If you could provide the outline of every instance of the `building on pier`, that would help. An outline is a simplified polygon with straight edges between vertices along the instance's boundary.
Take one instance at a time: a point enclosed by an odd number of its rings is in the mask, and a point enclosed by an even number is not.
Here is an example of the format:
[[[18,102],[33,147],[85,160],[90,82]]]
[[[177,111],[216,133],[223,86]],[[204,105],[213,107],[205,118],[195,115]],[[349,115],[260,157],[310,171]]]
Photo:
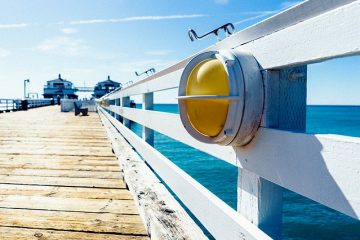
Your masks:
[[[110,79],[110,76],[108,76],[107,80],[99,82],[98,82],[94,88],[94,93],[93,95],[95,98],[99,98],[112,91],[118,88],[121,88],[121,83],[119,83]]]
[[[54,98],[54,99],[59,97],[61,98],[76,99],[79,97],[74,93],[78,91],[78,89],[73,86],[73,83],[61,77],[60,73],[57,79],[47,81],[47,83],[44,87],[44,98]]]

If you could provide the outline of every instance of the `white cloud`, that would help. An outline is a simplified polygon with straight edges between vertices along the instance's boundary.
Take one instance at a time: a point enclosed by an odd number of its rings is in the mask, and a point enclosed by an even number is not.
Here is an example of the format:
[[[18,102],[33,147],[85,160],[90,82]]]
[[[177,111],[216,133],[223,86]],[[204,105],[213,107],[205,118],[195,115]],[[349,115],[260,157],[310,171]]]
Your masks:
[[[50,53],[59,55],[70,56],[80,56],[86,54],[89,49],[89,47],[84,41],[84,40],[77,38],[73,38],[66,36],[59,36],[61,37],[56,37],[44,40],[44,41],[39,44],[36,48],[38,50],[46,53]]]
[[[110,19],[95,19],[85,20],[73,21],[69,23],[73,25],[85,24],[89,24],[108,23],[131,22],[134,21],[149,21],[162,20],[181,19],[198,18],[207,16],[208,15],[200,14],[193,14],[189,15],[177,15],[157,16],[139,16],[122,18]]]
[[[7,49],[0,48],[0,58],[5,58],[9,56],[10,55],[10,51],[6,50]]]
[[[78,31],[74,28],[64,28],[60,30],[62,31],[60,32],[63,32],[65,34],[73,34],[77,32]]]
[[[229,3],[230,0],[215,0],[215,3],[224,5]]]
[[[255,12],[259,15],[255,15],[255,16],[243,19],[240,20],[234,23],[235,25],[243,23],[249,21],[254,20],[267,16],[272,15],[276,13],[280,12],[280,10],[273,10],[275,11],[271,11]]]
[[[234,23],[235,25],[243,23],[249,21],[258,19],[264,17],[268,16],[273,15],[280,12],[285,10],[286,9],[301,3],[302,1],[285,1],[281,3],[280,9],[276,10],[260,11],[248,12],[244,12],[241,14],[248,14],[253,15],[251,14],[255,14],[257,15],[248,18],[242,19]]]
[[[29,26],[29,24],[27,23],[18,23],[16,24],[0,24],[0,29],[4,29],[17,28],[23,28]]]
[[[281,3],[281,9],[286,9],[296,5],[304,1],[285,1]]]
[[[155,56],[164,56],[174,52],[173,50],[153,50],[145,52],[145,54]]]

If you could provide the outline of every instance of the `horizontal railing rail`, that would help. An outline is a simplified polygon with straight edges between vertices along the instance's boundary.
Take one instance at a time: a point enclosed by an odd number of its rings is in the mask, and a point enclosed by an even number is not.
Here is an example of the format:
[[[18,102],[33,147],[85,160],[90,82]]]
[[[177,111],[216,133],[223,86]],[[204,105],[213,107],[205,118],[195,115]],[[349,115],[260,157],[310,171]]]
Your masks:
[[[57,104],[57,100],[55,99],[0,99],[0,112],[8,112],[12,111],[25,110],[29,109]]]
[[[278,236],[267,228],[271,225],[264,218],[273,218],[281,203],[278,186],[291,190],[354,218],[360,219],[360,190],[354,182],[360,182],[360,139],[345,136],[304,133],[306,104],[306,65],[335,58],[360,54],[360,23],[357,16],[360,12],[360,1],[349,1],[332,0],[322,1],[310,0],[248,28],[202,51],[229,49],[250,52],[257,60],[262,70],[265,92],[265,104],[260,127],[253,141],[245,147],[237,147],[210,145],[197,141],[185,130],[178,114],[153,111],[153,94],[159,91],[178,88],[183,68],[194,57],[189,57],[170,67],[132,85],[106,95],[102,99],[101,111],[138,152],[208,230],[216,239],[234,239],[244,235],[244,239],[253,238],[265,238],[259,229],[249,227],[250,221],[259,226],[264,221],[268,226],[261,228],[272,237]],[[238,196],[239,208],[237,213],[180,169],[174,165],[164,156],[152,147],[153,143],[153,130],[227,162],[239,168]],[[129,107],[130,96],[143,95],[142,110]],[[143,126],[143,139],[139,138],[128,127],[131,120]],[[273,184],[264,191],[260,189],[262,178]],[[260,203],[260,198],[273,198],[265,203]],[[249,185],[257,188],[250,190],[245,181],[250,181]],[[296,79],[297,88],[290,85]],[[252,205],[256,205],[259,209],[254,210]],[[247,210],[245,204],[251,205]]]
[[[51,101],[55,101],[56,100],[46,99],[29,99],[28,102],[28,107],[30,108],[34,108],[38,107],[47,106],[51,105]],[[55,105],[55,102],[54,103]]]
[[[17,100],[11,99],[0,99],[0,111],[4,111],[6,112],[13,111],[19,109],[19,104],[18,106],[19,102]]]

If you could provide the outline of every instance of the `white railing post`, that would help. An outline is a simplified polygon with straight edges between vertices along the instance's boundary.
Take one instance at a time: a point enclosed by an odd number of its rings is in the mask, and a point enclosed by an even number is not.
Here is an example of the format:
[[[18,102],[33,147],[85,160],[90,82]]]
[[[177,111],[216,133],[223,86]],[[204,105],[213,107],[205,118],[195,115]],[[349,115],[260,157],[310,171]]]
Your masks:
[[[149,93],[142,94],[142,109],[145,110],[153,110],[153,92]],[[151,129],[144,126],[142,128],[142,136],[145,141],[149,144],[153,146],[154,144],[154,131]]]
[[[122,97],[121,102],[122,107],[130,107],[130,97]],[[123,118],[123,123],[126,127],[130,128],[130,120],[125,118]]]
[[[265,89],[265,106],[261,125],[264,127],[290,130],[301,131],[305,131],[306,117],[306,74],[307,68],[305,66],[273,71],[266,71],[263,76]],[[238,212],[240,213],[274,239],[281,239],[282,214],[282,188],[251,172],[245,169],[238,168]]]
[[[117,106],[121,106],[121,102],[120,98],[116,98],[118,99],[115,99],[115,105]],[[117,112],[115,115],[117,120],[120,121],[121,119],[121,114],[120,116]]]

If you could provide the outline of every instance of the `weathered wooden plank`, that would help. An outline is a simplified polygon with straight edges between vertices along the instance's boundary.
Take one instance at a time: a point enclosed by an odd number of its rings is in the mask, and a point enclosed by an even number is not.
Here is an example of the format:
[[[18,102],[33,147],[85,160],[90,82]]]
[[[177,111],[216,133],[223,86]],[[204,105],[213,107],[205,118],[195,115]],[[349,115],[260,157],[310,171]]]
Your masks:
[[[44,147],[46,146],[57,147],[60,145],[59,142],[55,141],[25,141],[20,141],[4,140],[0,139],[0,147],[5,147],[3,148],[12,147],[16,147],[21,149],[25,148],[34,147]],[[102,142],[104,143],[98,142],[99,143],[90,142],[74,141],[72,142],[61,142],[61,146],[63,147],[70,148],[75,148],[75,146],[78,148],[90,147],[101,148],[106,148],[111,149],[111,147],[108,142]]]
[[[53,131],[51,130],[60,131],[62,130],[67,131],[73,130],[77,131],[78,130],[83,131],[87,130],[89,132],[96,132],[105,133],[104,130],[101,125],[97,122],[85,121],[81,124],[76,124],[75,125],[73,121],[65,122],[60,123],[62,124],[54,124],[51,122],[45,125],[42,125],[38,123],[37,124],[35,123],[28,126],[19,124],[14,124],[13,122],[5,121],[0,121],[1,124],[0,129],[7,129],[22,130],[27,131],[40,130],[44,130]],[[67,118],[70,116],[66,116]],[[88,124],[91,123],[91,125]]]
[[[88,147],[82,146],[78,146],[74,144],[52,144],[48,144],[44,142],[40,143],[29,143],[31,144],[16,143],[0,144],[0,147],[5,149],[7,150],[16,149],[20,149],[26,151],[30,149],[33,149],[35,155],[37,150],[49,151],[53,150],[54,151],[58,150],[75,151],[83,151],[90,148],[92,152],[93,151],[99,151],[97,152],[108,154],[108,152],[112,150],[111,146],[91,146],[91,149],[89,145]]]
[[[116,179],[106,179],[86,178],[52,177],[27,176],[26,176],[0,175],[0,183],[15,184],[36,185],[59,186],[87,187],[111,188],[125,188],[125,185],[122,180]]]
[[[143,240],[150,239],[146,236],[136,235],[107,234],[99,233],[80,232],[72,231],[50,230],[42,229],[24,228],[16,227],[0,227],[0,235],[2,240],[40,240],[38,239],[45,240],[58,240],[62,239],[67,240],[124,240]]]
[[[30,167],[32,165],[53,166],[72,165],[80,167],[82,166],[86,167],[87,166],[102,166],[115,167],[115,169],[120,170],[120,168],[118,162],[112,161],[108,161],[102,160],[104,161],[88,160],[79,161],[63,160],[57,160],[52,161],[52,159],[46,158],[26,158],[24,154],[20,156],[24,159],[15,158],[17,159],[4,158],[4,159],[0,158],[0,165],[3,164],[7,164],[8,161],[12,161],[9,164],[8,168],[10,168],[12,164],[13,165],[26,165]],[[27,156],[31,156],[33,155],[29,155]]]
[[[73,162],[75,164],[81,164],[82,162],[86,164],[92,165],[93,164],[100,164],[104,163],[104,164],[112,162],[117,162],[117,160],[115,156],[97,156],[87,155],[83,156],[51,155],[44,155],[30,154],[26,155],[16,154],[1,154],[0,152],[0,159],[3,160],[9,160],[9,162],[16,161],[29,161],[34,162],[43,161],[50,162],[69,163]]]
[[[32,155],[21,155],[20,158],[1,158],[0,156],[0,164],[4,164],[8,162],[9,161],[11,161],[10,165],[20,164],[27,165],[39,165],[43,164],[43,166],[47,166],[47,165],[51,166],[62,165],[86,166],[112,166],[116,167],[120,169],[118,162],[111,160],[112,161],[100,160],[101,161],[93,160],[86,160],[72,161],[67,159],[61,160],[54,160],[50,158],[31,158]]]
[[[16,132],[7,132],[6,134],[2,133],[1,134],[6,137],[24,137],[29,138],[33,137],[42,138],[54,138],[69,139],[69,138],[81,140],[82,139],[94,139],[94,136],[92,135],[79,135],[77,134],[65,135],[61,133],[44,132],[40,133],[35,132],[31,133],[30,132],[26,133]],[[101,135],[97,136],[96,135],[96,139],[101,139],[106,140],[107,138]]]
[[[2,136],[8,137],[13,136],[21,136],[30,137],[45,136],[48,138],[59,138],[63,137],[72,138],[92,138],[90,137],[97,138],[103,138],[104,140],[104,135],[102,134],[98,134],[86,132],[87,133],[75,132],[71,132],[61,131],[57,132],[53,131],[43,131],[37,130],[25,132],[21,131],[9,130],[3,131],[5,130],[0,130],[1,137]]]
[[[105,133],[105,132],[102,126],[97,121],[97,120],[92,122],[90,121],[86,121],[81,124],[74,124],[74,121],[64,122],[60,124],[54,124],[50,122],[45,125],[37,124],[36,123],[26,126],[27,125],[15,124],[14,123],[7,121],[1,121],[0,119],[1,126],[0,124],[0,129],[11,129],[29,131],[38,130],[42,130],[53,131],[51,130],[59,131],[63,130],[68,131],[73,130],[82,130],[80,131],[86,130],[89,132],[98,132]],[[88,124],[91,123],[91,125]]]
[[[138,215],[127,215],[103,213],[95,213],[52,211],[35,210],[15,209],[10,209],[0,208],[0,226],[7,227],[18,227],[33,228],[51,230],[57,230],[82,231],[98,233],[113,233],[142,235],[146,235],[146,233],[142,222]]]
[[[82,139],[80,143],[78,139],[66,138],[54,138],[42,137],[44,138],[38,137],[32,137],[34,136],[28,137],[14,137],[0,136],[0,142],[8,142],[6,141],[13,142],[21,142],[26,143],[31,142],[29,143],[36,142],[46,142],[50,144],[56,143],[59,144],[64,142],[65,143],[91,144],[105,144],[103,145],[109,144],[108,140],[105,138],[92,138]]]
[[[109,179],[119,179],[122,177],[120,173],[121,172],[112,172],[90,171],[86,171],[64,170],[60,170],[38,169],[32,169],[12,168],[14,169],[6,168],[0,168],[0,175],[23,176],[28,176],[51,177],[57,177],[80,178],[86,178]]]
[[[0,195],[8,195],[31,196],[48,196],[66,198],[74,198],[97,199],[112,199],[117,200],[126,199],[130,200],[133,199],[130,193],[127,189],[96,188],[76,187],[70,187],[48,186],[26,185],[4,184],[0,184]]]
[[[76,131],[78,130],[59,130],[51,129],[53,130],[41,129],[28,129],[24,130],[16,129],[9,129],[3,130],[5,129],[0,129],[0,133],[2,137],[12,136],[15,135],[32,137],[36,137],[36,135],[42,135],[47,137],[48,138],[54,138],[61,137],[61,135],[64,135],[69,137],[67,138],[76,137],[81,137],[88,138],[92,136],[99,138],[103,140],[104,138],[104,133],[100,132],[96,133],[97,132],[89,132],[92,130],[85,130],[87,129]]]
[[[1,148],[0,150],[2,154],[27,154],[48,155],[70,155],[81,156],[85,155],[98,156],[108,156],[112,158],[113,154],[111,149],[104,149],[100,151],[99,152],[100,149],[89,148],[75,149],[69,149],[65,147],[52,147],[38,148],[34,148],[20,149],[15,147],[13,148]]]
[[[87,171],[106,171],[119,172],[121,167],[117,166],[100,166],[96,164],[91,165],[69,164],[65,163],[61,164],[57,163],[52,163],[50,162],[46,164],[42,163],[38,163],[34,162],[30,163],[1,163],[0,161],[0,168],[12,169],[16,168],[29,169],[39,169],[60,170],[66,170]]]
[[[61,211],[82,212],[105,213],[130,214],[137,214],[138,212],[133,200],[124,200],[102,199],[95,199],[73,198],[64,198],[49,196],[45,197],[41,196],[31,196],[9,195],[0,196],[0,208],[32,209],[39,210],[52,210]]]
[[[125,189],[120,167],[98,116],[94,115],[84,118],[76,118],[72,114],[60,113],[58,107],[48,108],[10,114],[0,118],[0,239],[29,239],[33,237],[40,239],[123,239],[147,239],[146,232],[133,199],[129,191]],[[22,119],[21,126],[12,124]]]
[[[121,170],[117,162],[109,161],[103,161],[105,162],[97,161],[87,161],[89,160],[77,161],[73,162],[64,160],[52,161],[50,160],[52,159],[38,159],[35,158],[31,159],[27,159],[19,160],[21,159],[16,159],[9,163],[7,161],[10,159],[0,159],[0,165],[5,165],[4,168],[17,168],[22,165],[27,166],[27,168],[31,168],[32,165],[46,168],[47,166],[51,169],[53,167],[62,167],[71,166],[74,168],[73,170],[81,169],[83,166],[86,170],[88,166],[89,167],[94,167],[99,166],[102,171],[106,170],[113,171],[117,171]]]

